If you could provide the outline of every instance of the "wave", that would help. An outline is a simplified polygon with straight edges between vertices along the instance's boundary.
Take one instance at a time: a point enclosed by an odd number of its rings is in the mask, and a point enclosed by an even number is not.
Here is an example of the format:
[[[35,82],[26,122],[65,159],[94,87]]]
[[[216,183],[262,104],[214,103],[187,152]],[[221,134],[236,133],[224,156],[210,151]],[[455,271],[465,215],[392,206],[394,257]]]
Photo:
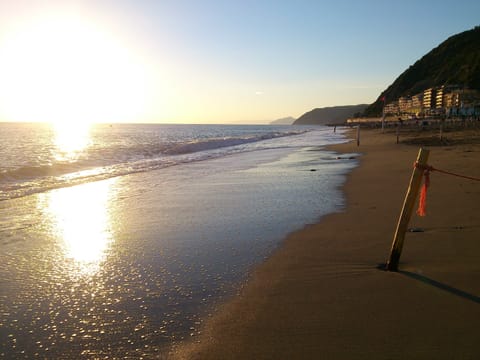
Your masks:
[[[177,144],[165,151],[166,154],[171,155],[191,153],[228,147],[243,145],[266,140],[302,134],[307,131],[290,131],[292,132],[279,133],[279,132],[260,135],[256,136],[240,137],[212,138],[214,139],[196,140],[181,144]]]
[[[70,163],[58,163],[54,164],[32,166],[29,165],[10,170],[2,171],[0,174],[0,183],[22,180],[27,180],[40,177],[65,174],[74,171],[78,170],[78,165]]]
[[[170,142],[152,143],[134,143],[129,146],[121,145],[88,150],[80,159],[68,161],[56,161],[52,163],[40,165],[27,165],[12,169],[7,169],[0,172],[0,201],[24,196],[57,188],[134,173],[156,170],[170,166],[219,157],[235,153],[255,150],[261,148],[272,148],[273,144],[252,148],[252,144],[274,139],[298,135],[310,131],[306,129],[299,129],[283,132],[272,132],[255,135],[251,135],[195,139],[180,141],[176,139]]]
[[[101,166],[112,166],[125,163],[133,164],[139,161],[146,160],[161,161],[163,165],[166,156],[170,156],[192,154],[212,150],[234,147],[261,141],[300,134],[306,131],[289,131],[291,132],[265,134],[256,136],[240,137],[231,137],[194,140],[177,143],[173,142],[168,144],[138,144],[134,146],[126,147],[119,147],[106,150],[102,149],[104,155],[96,153],[93,150],[90,158],[72,161],[58,161],[52,164],[36,165],[28,165],[13,169],[8,169],[0,172],[0,183],[13,181],[33,179],[39,177],[54,176],[58,176]]]

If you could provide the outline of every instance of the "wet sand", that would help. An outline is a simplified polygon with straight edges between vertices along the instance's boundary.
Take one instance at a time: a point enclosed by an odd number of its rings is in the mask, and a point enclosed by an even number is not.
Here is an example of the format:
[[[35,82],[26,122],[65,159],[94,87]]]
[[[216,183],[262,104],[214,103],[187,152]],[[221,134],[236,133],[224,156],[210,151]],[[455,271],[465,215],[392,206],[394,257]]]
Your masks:
[[[240,294],[224,305],[206,323],[201,335],[174,350],[173,358],[200,359],[475,359],[480,357],[478,342],[480,335],[480,183],[432,172],[427,204],[427,216],[423,218],[413,215],[409,226],[423,231],[407,233],[398,272],[387,272],[377,268],[387,260],[396,224],[419,145],[396,144],[394,133],[383,134],[378,130],[362,131],[360,148],[355,142],[333,146],[340,153],[361,152],[360,166],[352,171],[343,189],[346,195],[347,207],[343,212],[326,216],[317,223],[290,235],[274,255],[256,269]],[[467,142],[453,142],[448,146],[431,146],[429,163],[438,168],[480,178],[480,147],[477,136]]]

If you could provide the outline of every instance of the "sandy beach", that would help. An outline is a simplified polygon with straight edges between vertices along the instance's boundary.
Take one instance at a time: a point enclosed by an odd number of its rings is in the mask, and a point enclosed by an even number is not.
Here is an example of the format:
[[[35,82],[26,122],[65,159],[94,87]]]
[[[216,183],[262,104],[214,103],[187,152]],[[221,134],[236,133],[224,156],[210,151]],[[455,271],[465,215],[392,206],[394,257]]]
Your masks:
[[[343,188],[348,203],[344,211],[324,217],[318,222],[290,235],[278,251],[256,269],[239,295],[220,307],[217,313],[207,321],[201,335],[174,350],[173,358],[199,359],[478,359],[480,354],[478,345],[480,312],[480,183],[432,172],[427,204],[427,216],[423,218],[413,215],[409,227],[420,231],[407,233],[398,272],[387,272],[378,268],[387,260],[396,225],[421,140],[409,141],[416,144],[396,143],[394,132],[383,133],[379,130],[362,130],[360,148],[353,142],[332,147],[340,153],[360,152],[360,166],[353,170]],[[480,178],[478,130],[469,141],[451,141],[449,146],[430,146],[430,165],[440,169]]]

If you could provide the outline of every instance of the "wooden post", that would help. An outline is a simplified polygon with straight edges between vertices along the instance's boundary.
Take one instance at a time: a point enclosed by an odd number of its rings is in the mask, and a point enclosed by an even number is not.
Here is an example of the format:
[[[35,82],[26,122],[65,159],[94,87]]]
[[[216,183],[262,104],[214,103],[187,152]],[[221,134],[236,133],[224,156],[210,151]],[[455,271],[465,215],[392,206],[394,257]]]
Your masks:
[[[396,144],[399,144],[399,130],[400,126],[397,126],[396,131]]]
[[[442,119],[440,123],[440,128],[439,135],[440,141],[443,141],[443,132],[444,124],[444,120]]]
[[[357,142],[357,146],[361,145],[360,144],[360,125],[358,125],[357,128],[357,134],[356,138]]]
[[[393,241],[389,258],[386,264],[386,270],[391,271],[398,271],[398,265],[403,246],[405,235],[420,188],[424,170],[416,166],[413,171],[398,222]],[[427,165],[429,150],[421,148],[419,151],[416,162],[421,166]]]

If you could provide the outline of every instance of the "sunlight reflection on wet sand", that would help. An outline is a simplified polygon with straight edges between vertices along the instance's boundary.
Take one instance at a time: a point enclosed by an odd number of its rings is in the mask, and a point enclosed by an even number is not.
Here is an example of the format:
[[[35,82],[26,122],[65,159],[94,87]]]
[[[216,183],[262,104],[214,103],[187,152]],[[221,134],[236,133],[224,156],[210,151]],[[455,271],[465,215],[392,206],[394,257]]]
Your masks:
[[[105,257],[110,244],[114,240],[112,235],[111,200],[114,195],[112,185],[117,179],[113,178],[108,180],[80,185],[78,186],[60,189],[46,193],[40,204],[49,224],[50,231],[58,241],[66,260],[73,259],[79,271],[83,274],[91,274],[97,271]]]

